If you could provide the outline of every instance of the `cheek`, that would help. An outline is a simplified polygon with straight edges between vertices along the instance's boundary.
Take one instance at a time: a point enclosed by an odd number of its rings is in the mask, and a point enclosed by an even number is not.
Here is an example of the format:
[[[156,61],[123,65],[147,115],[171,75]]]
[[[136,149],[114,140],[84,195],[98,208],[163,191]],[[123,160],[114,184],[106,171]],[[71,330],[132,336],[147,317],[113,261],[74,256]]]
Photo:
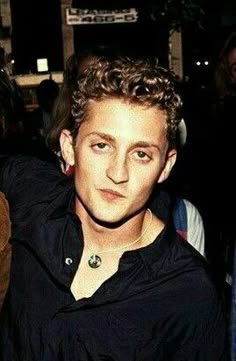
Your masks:
[[[101,174],[103,173],[102,169],[103,169],[101,162],[94,162],[92,157],[87,156],[89,155],[84,154],[84,156],[81,152],[81,156],[76,158],[75,169],[75,180],[76,184],[81,184],[85,186],[91,183],[95,184],[94,183],[101,178]]]
[[[157,182],[160,175],[162,171],[162,162],[159,158],[158,160],[154,160],[150,163],[149,164],[140,166],[141,165],[134,167],[136,168],[131,169],[131,172],[133,172],[133,174],[132,178],[137,180],[141,185],[149,185],[151,186],[152,184]]]
[[[141,172],[139,171],[133,179],[132,185],[131,189],[135,189],[135,193],[138,194],[140,198],[144,197],[145,198],[150,195],[150,194],[157,183],[159,173],[155,170],[151,171],[145,171]]]

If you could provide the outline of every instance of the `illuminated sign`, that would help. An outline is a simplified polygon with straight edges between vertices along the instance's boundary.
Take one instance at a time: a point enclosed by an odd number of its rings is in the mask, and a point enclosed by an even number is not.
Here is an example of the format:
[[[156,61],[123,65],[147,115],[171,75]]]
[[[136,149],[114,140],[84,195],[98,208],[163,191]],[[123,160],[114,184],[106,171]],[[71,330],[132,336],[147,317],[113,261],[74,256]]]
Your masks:
[[[89,25],[98,24],[124,23],[137,22],[138,18],[138,14],[136,9],[134,8],[118,10],[94,10],[86,9],[70,8],[66,8],[66,25],[82,25],[89,24]]]
[[[37,59],[37,71],[40,72],[44,72],[48,71],[48,62],[47,58],[41,58]]]

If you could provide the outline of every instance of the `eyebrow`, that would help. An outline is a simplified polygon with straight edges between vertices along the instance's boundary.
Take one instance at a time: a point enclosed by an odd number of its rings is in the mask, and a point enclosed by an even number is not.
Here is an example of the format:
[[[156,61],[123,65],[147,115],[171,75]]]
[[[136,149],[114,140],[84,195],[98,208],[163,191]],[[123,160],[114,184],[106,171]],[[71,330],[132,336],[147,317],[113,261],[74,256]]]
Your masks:
[[[131,149],[138,147],[144,148],[148,148],[153,147],[157,149],[159,150],[157,151],[161,151],[159,146],[157,144],[151,143],[144,141],[139,141],[131,144]],[[99,132],[92,132],[87,135],[89,136],[94,135],[98,136],[107,141],[109,141],[115,143],[115,138],[112,136],[105,133]]]
[[[104,139],[105,140],[113,142],[115,142],[115,138],[110,135],[109,135],[105,133],[99,132],[92,132],[87,135],[88,137],[92,135],[98,136]]]

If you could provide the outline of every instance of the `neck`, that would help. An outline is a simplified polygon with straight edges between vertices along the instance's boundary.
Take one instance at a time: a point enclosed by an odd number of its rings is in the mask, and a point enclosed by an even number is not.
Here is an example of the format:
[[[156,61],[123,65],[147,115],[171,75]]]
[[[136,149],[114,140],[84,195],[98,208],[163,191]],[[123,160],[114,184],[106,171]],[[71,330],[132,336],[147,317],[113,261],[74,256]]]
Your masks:
[[[81,220],[84,238],[84,243],[90,247],[97,250],[102,251],[113,248],[122,247],[138,238],[142,233],[150,220],[150,214],[146,210],[142,210],[137,214],[122,222],[109,224],[97,222],[87,213],[79,216]],[[143,240],[141,236],[139,243],[139,245]]]

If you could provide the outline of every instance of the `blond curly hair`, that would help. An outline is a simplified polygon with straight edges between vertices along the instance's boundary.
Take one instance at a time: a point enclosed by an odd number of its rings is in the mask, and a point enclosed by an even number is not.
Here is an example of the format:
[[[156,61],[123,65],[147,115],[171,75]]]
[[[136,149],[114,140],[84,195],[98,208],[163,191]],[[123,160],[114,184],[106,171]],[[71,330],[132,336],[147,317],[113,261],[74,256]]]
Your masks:
[[[119,57],[98,57],[81,75],[78,80],[78,89],[74,92],[72,104],[72,113],[75,123],[71,131],[75,139],[80,125],[86,118],[88,105],[91,100],[100,101],[109,98],[118,98],[128,103],[142,105],[148,107],[154,107],[165,112],[167,121],[167,137],[170,147],[176,146],[177,129],[181,118],[180,113],[182,102],[175,89],[174,75],[170,71],[158,66],[149,59],[134,58],[118,56]]]

